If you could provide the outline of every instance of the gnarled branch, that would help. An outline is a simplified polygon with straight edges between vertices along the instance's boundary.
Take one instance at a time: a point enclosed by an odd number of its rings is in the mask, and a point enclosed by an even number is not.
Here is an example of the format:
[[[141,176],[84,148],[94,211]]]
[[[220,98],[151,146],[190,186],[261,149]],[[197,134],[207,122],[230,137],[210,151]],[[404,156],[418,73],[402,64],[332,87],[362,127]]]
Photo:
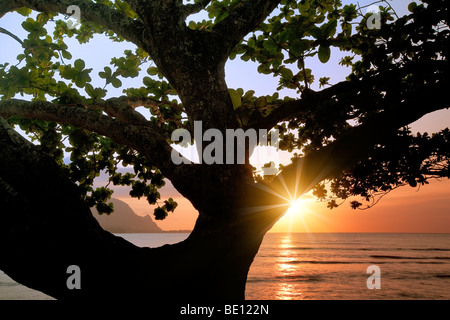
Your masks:
[[[135,125],[142,125],[146,126],[149,125],[149,121],[140,113],[134,110],[137,107],[145,105],[157,103],[158,102],[154,100],[149,98],[148,99],[138,98],[132,98],[124,96],[117,98],[111,98],[105,101],[96,103],[91,105],[86,106],[88,109],[96,111],[102,111],[106,112],[109,116],[114,117],[119,119],[125,123]]]
[[[206,6],[212,1],[210,0],[200,0],[192,4],[187,4],[182,7],[182,16],[185,18],[190,15],[193,14],[197,13],[206,8]]]
[[[332,177],[368,155],[375,144],[383,144],[397,134],[397,130],[419,119],[426,114],[449,107],[448,98],[443,94],[449,85],[448,80],[439,82],[427,88],[427,95],[423,95],[420,91],[413,93],[406,99],[395,106],[373,115],[361,124],[348,130],[344,135],[322,148],[294,161],[291,165],[286,166],[272,182],[270,186],[271,190],[285,190],[284,197],[294,196],[298,197],[312,188],[320,181]]]
[[[129,110],[123,111],[123,105],[119,104],[115,107],[109,106],[106,109],[112,110],[118,118],[130,120],[139,120],[138,124],[131,124],[116,120],[93,110],[88,110],[82,107],[70,105],[58,105],[44,101],[35,101],[33,102],[13,99],[0,102],[0,116],[6,117],[11,116],[20,116],[26,118],[39,119],[61,123],[70,124],[108,137],[120,144],[127,145],[142,153],[153,164],[160,169],[164,176],[172,181],[176,185],[176,181],[184,177],[188,171],[185,167],[190,165],[176,165],[170,160],[172,149],[159,129],[156,125],[138,117]]]

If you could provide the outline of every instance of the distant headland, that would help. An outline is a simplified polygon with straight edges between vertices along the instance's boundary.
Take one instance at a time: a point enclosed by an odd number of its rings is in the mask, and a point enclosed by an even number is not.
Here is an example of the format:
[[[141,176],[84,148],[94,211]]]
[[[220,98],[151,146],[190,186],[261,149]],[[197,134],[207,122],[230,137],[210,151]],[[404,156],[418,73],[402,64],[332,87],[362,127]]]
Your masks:
[[[114,206],[114,212],[109,215],[104,214],[100,216],[95,209],[92,209],[93,215],[97,220],[103,229],[112,233],[190,233],[190,230],[162,230],[153,220],[150,215],[140,216],[135,213],[128,204],[118,199],[113,198],[110,200]]]

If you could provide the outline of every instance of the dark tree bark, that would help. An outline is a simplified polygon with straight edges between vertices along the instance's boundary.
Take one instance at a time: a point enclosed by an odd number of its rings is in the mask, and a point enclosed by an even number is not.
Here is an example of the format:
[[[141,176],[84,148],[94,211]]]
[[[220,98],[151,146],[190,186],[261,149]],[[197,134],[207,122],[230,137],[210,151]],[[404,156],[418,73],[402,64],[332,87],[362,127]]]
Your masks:
[[[248,271],[265,234],[287,209],[294,190],[297,198],[317,183],[336,174],[363,158],[374,144],[381,143],[398,129],[418,119],[425,114],[448,106],[445,90],[449,81],[442,74],[440,81],[423,84],[429,95],[412,94],[397,105],[389,105],[335,141],[286,167],[269,185],[254,183],[250,165],[174,165],[170,159],[171,148],[158,128],[132,108],[143,102],[122,97],[83,107],[38,101],[9,100],[0,102],[0,116],[17,116],[69,124],[106,136],[118,143],[132,147],[143,155],[169,179],[180,193],[192,202],[199,215],[194,229],[188,239],[178,244],[153,249],[140,248],[103,230],[99,225],[82,199],[76,185],[72,184],[53,160],[36,146],[25,140],[0,118],[0,268],[18,282],[57,298],[113,298],[164,299],[168,298],[243,299]],[[183,5],[180,0],[126,1],[141,18],[133,20],[103,5],[84,0],[22,0],[0,1],[0,17],[12,10],[25,6],[41,12],[65,12],[69,5],[79,5],[86,21],[108,28],[149,53],[158,68],[176,90],[191,121],[202,120],[203,130],[215,128],[223,132],[239,127],[225,80],[225,63],[234,46],[269,15],[280,1],[264,0],[244,1],[224,19],[207,32],[186,28],[185,17],[203,8],[210,1],[199,1],[194,5]],[[344,82],[318,92],[306,92],[301,99],[283,104],[265,118],[255,112],[250,120],[249,127],[269,129],[281,121],[292,119],[306,110],[311,110],[343,90],[352,91],[359,100],[357,92],[371,90],[376,85],[390,86],[397,76],[386,72],[380,80],[374,77],[373,82],[358,84]],[[66,285],[67,269],[71,264],[81,267],[81,290],[69,290]],[[403,77],[414,70],[403,70]],[[155,101],[144,101],[151,105]]]
[[[103,230],[99,225],[79,195],[76,186],[71,183],[50,157],[16,133],[4,120],[0,120],[0,194],[1,198],[0,223],[0,250],[2,254],[0,268],[16,281],[54,297],[63,299],[82,298],[135,298],[139,299],[172,297],[209,298],[243,299],[247,272],[261,242],[264,233],[252,226],[252,214],[237,220],[234,214],[222,215],[212,221],[198,223],[196,229],[186,241],[175,245],[167,245],[157,249],[139,248]],[[68,278],[67,269],[72,264],[81,268],[81,290],[68,290],[66,283]],[[214,216],[220,210],[212,205],[202,216]]]

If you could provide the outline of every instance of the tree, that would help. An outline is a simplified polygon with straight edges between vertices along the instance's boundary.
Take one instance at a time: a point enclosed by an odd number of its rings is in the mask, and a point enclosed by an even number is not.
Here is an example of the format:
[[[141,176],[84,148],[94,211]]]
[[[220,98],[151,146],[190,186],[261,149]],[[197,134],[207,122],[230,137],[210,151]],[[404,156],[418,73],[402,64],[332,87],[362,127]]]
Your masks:
[[[327,193],[344,200],[357,195],[369,200],[404,184],[415,186],[432,178],[449,177],[449,129],[430,135],[412,135],[407,126],[428,113],[448,107],[449,67],[447,59],[449,54],[448,3],[443,0],[427,0],[420,4],[410,3],[408,15],[395,19],[388,5],[374,17],[380,20],[380,28],[371,28],[374,16],[365,14],[355,5],[343,5],[337,0],[286,0],[180,1],[38,0],[0,0],[0,17],[14,10],[28,18],[21,25],[30,34],[24,41],[7,30],[0,30],[21,43],[24,50],[16,65],[0,64],[0,146],[0,190],[1,198],[0,229],[1,269],[19,282],[57,298],[138,297],[244,298],[247,273],[265,234],[284,213],[292,200],[311,190],[320,198],[327,198]],[[107,204],[112,192],[107,187],[93,189],[93,181],[101,172],[107,172],[113,185],[128,185],[132,197],[146,197],[150,204],[157,204],[165,177],[198,211],[199,217],[189,238],[181,243],[154,249],[139,248],[101,229],[88,208],[95,206],[99,212],[109,214],[114,209]],[[278,129],[280,149],[300,152],[276,176],[256,177],[247,157],[244,164],[193,164],[183,158],[179,165],[172,161],[171,134],[177,129],[193,130],[195,121],[202,121],[202,130],[215,129],[226,135],[227,129]],[[64,40],[74,36],[81,44],[88,41],[96,34],[104,34],[114,41],[127,41],[137,46],[111,62],[99,75],[105,82],[105,88],[93,88],[90,70],[81,58],[67,64],[72,57]],[[227,88],[224,69],[226,61],[239,56],[242,60],[258,62],[258,72],[279,77],[279,88],[293,89],[297,97],[281,99],[276,94],[258,97],[251,91]],[[314,74],[307,64],[312,58],[328,63],[332,47],[349,53],[340,63],[352,68],[345,81],[329,85],[330,78],[320,78],[321,91],[311,90]],[[141,88],[125,88],[123,97],[106,98],[108,86],[122,87],[121,78],[137,77],[151,60]],[[66,285],[67,269],[71,265],[79,266],[83,276],[80,290],[69,290]],[[58,14],[67,14],[70,5],[81,11],[81,27],[73,29]],[[169,199],[155,209],[155,219],[164,219],[177,205]],[[189,21],[191,15],[206,11],[210,18],[201,22]],[[34,143],[29,142],[12,129],[17,125],[33,138]],[[139,106],[145,106],[153,115],[148,119],[135,109]],[[119,164],[132,167],[135,174],[123,174],[118,169]],[[55,27],[52,36],[45,27],[52,23]],[[64,152],[70,154],[70,162],[63,162]],[[329,208],[337,206],[335,199],[330,199]],[[16,99],[18,93],[31,99]],[[351,202],[353,208],[361,207],[359,202]]]

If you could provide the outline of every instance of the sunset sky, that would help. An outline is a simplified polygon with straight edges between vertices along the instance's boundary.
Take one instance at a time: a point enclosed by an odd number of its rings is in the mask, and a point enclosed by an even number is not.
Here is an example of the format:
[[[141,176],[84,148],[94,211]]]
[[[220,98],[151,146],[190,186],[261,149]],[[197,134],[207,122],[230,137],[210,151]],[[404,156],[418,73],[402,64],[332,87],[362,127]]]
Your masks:
[[[297,211],[292,210],[272,228],[271,232],[435,232],[450,233],[450,180],[441,181],[434,181],[418,190],[418,188],[405,187],[394,191],[381,200],[374,208],[363,211],[350,209],[348,202],[335,210],[326,209],[326,203],[321,203],[309,198],[299,206]],[[255,95],[273,94],[278,84],[278,79],[258,74],[256,70],[257,65],[243,62],[238,59],[227,63],[226,77],[229,87],[256,91]],[[73,60],[80,58],[85,59],[87,67],[94,69],[92,75],[96,74],[109,64],[111,57],[122,55],[124,49],[134,48],[126,44],[113,43],[108,39],[98,38],[83,46],[72,40],[68,41],[69,48],[74,56]],[[179,204],[178,209],[165,220],[156,222],[163,230],[190,229],[194,226],[197,214],[188,201],[182,198],[169,184],[161,190],[162,201],[172,196]],[[339,58],[346,53],[333,52],[331,61],[326,64],[319,63],[316,58],[305,61],[313,71],[316,79],[325,76],[331,76],[330,84],[341,81],[348,75],[349,70],[338,65]],[[427,116],[411,126],[414,132],[434,132],[450,126],[450,110],[446,109]],[[20,45],[14,40],[0,33],[0,63],[8,62],[15,64],[15,58],[21,51]],[[127,202],[138,215],[152,215],[152,210],[145,200],[131,199],[128,195],[129,189],[117,188],[114,197]],[[0,20],[0,26],[8,30],[23,39],[27,36],[20,24],[24,19],[16,14],[8,14]],[[402,14],[409,1],[398,0],[393,2],[398,14]],[[123,81],[124,87],[141,86],[141,78],[137,79],[127,79]],[[107,88],[109,97],[122,95],[122,89]],[[296,95],[293,91],[282,90],[279,97]],[[282,162],[290,158],[287,154],[282,154]],[[362,6],[371,1],[359,1]],[[96,86],[104,86],[101,81]],[[100,186],[104,181],[97,181]],[[312,88],[318,90],[317,86]]]
[[[420,189],[407,186],[393,191],[372,208],[367,210],[352,210],[347,202],[340,207],[332,210],[327,209],[325,203],[311,199],[303,200],[301,204],[297,210],[291,210],[280,220],[276,223],[270,232],[397,232],[450,233],[450,180],[434,181]],[[178,196],[175,190],[166,187],[161,192],[162,196],[173,197],[179,204],[178,208],[163,221],[156,221],[157,225],[164,230],[171,230],[190,229],[194,226],[197,215],[195,210],[187,200]],[[152,210],[145,200],[130,199],[126,192],[118,190],[115,196],[121,200],[127,202],[137,214],[142,215],[152,214]]]

